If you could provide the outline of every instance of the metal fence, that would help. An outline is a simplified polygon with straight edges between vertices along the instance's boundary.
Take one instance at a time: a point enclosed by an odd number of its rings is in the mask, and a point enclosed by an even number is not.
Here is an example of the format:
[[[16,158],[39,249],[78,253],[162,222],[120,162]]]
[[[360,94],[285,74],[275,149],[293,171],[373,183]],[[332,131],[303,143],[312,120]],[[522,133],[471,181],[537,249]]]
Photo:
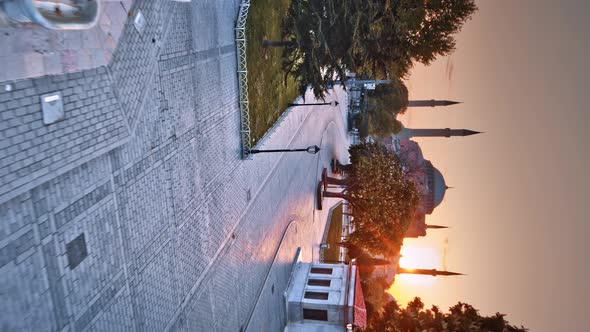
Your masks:
[[[238,76],[239,102],[241,123],[241,127],[240,131],[241,135],[241,141],[242,159],[251,159],[251,138],[248,93],[247,64],[246,55],[246,23],[251,0],[242,0],[240,6],[235,28],[237,55],[237,70]]]

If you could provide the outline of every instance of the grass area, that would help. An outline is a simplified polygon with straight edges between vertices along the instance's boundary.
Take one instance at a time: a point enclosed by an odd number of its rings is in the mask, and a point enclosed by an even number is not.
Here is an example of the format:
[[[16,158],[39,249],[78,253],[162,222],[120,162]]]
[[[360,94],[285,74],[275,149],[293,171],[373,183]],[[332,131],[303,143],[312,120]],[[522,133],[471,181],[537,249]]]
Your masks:
[[[323,259],[327,262],[340,260],[339,253],[341,247],[337,244],[341,242],[342,228],[342,213],[343,211],[342,204],[339,204],[332,212],[332,214],[328,231],[326,241],[331,247],[323,250]]]
[[[250,111],[252,144],[257,143],[260,139],[286,109],[288,103],[293,102],[298,94],[295,82],[290,77],[285,83],[281,62],[282,49],[277,47],[273,48],[262,48],[262,42],[264,38],[271,40],[282,40],[282,19],[286,13],[291,0],[252,0],[248,16],[246,29],[249,106]]]

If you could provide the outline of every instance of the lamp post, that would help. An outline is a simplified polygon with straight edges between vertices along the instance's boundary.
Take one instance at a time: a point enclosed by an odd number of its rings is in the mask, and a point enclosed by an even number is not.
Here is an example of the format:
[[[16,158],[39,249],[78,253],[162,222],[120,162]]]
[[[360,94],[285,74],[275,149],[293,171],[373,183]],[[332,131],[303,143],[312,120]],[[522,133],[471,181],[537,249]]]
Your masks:
[[[317,154],[321,149],[317,145],[313,145],[306,148],[296,149],[277,149],[261,150],[255,149],[247,150],[249,154],[264,153],[285,152],[306,152],[312,154]]]
[[[331,101],[333,102],[315,103],[301,104],[297,103],[293,103],[287,104],[292,107],[303,106],[315,106],[330,105],[334,107],[338,106],[340,102],[336,101]]]

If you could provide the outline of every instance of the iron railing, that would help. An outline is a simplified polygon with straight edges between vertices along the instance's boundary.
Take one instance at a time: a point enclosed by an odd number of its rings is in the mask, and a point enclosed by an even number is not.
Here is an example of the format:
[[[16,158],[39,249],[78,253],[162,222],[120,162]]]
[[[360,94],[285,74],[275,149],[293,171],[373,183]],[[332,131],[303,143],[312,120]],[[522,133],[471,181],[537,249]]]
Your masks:
[[[235,28],[237,55],[237,70],[238,78],[239,100],[241,126],[240,130],[241,138],[241,143],[242,159],[251,159],[251,143],[250,118],[249,112],[248,89],[247,67],[246,50],[246,23],[251,0],[242,0],[240,6]]]

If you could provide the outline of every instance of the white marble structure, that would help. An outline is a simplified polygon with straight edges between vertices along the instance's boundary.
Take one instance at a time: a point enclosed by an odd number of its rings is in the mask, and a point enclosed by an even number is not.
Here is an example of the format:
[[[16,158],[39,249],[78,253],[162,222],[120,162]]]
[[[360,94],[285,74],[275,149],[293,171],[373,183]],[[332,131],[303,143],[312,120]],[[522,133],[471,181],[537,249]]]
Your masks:
[[[320,331],[324,332],[339,331],[346,331],[354,325],[361,327],[366,327],[366,311],[356,265],[312,263],[303,263],[299,262],[295,266],[292,273],[291,280],[286,292],[287,325],[285,331],[291,332],[302,331]]]

